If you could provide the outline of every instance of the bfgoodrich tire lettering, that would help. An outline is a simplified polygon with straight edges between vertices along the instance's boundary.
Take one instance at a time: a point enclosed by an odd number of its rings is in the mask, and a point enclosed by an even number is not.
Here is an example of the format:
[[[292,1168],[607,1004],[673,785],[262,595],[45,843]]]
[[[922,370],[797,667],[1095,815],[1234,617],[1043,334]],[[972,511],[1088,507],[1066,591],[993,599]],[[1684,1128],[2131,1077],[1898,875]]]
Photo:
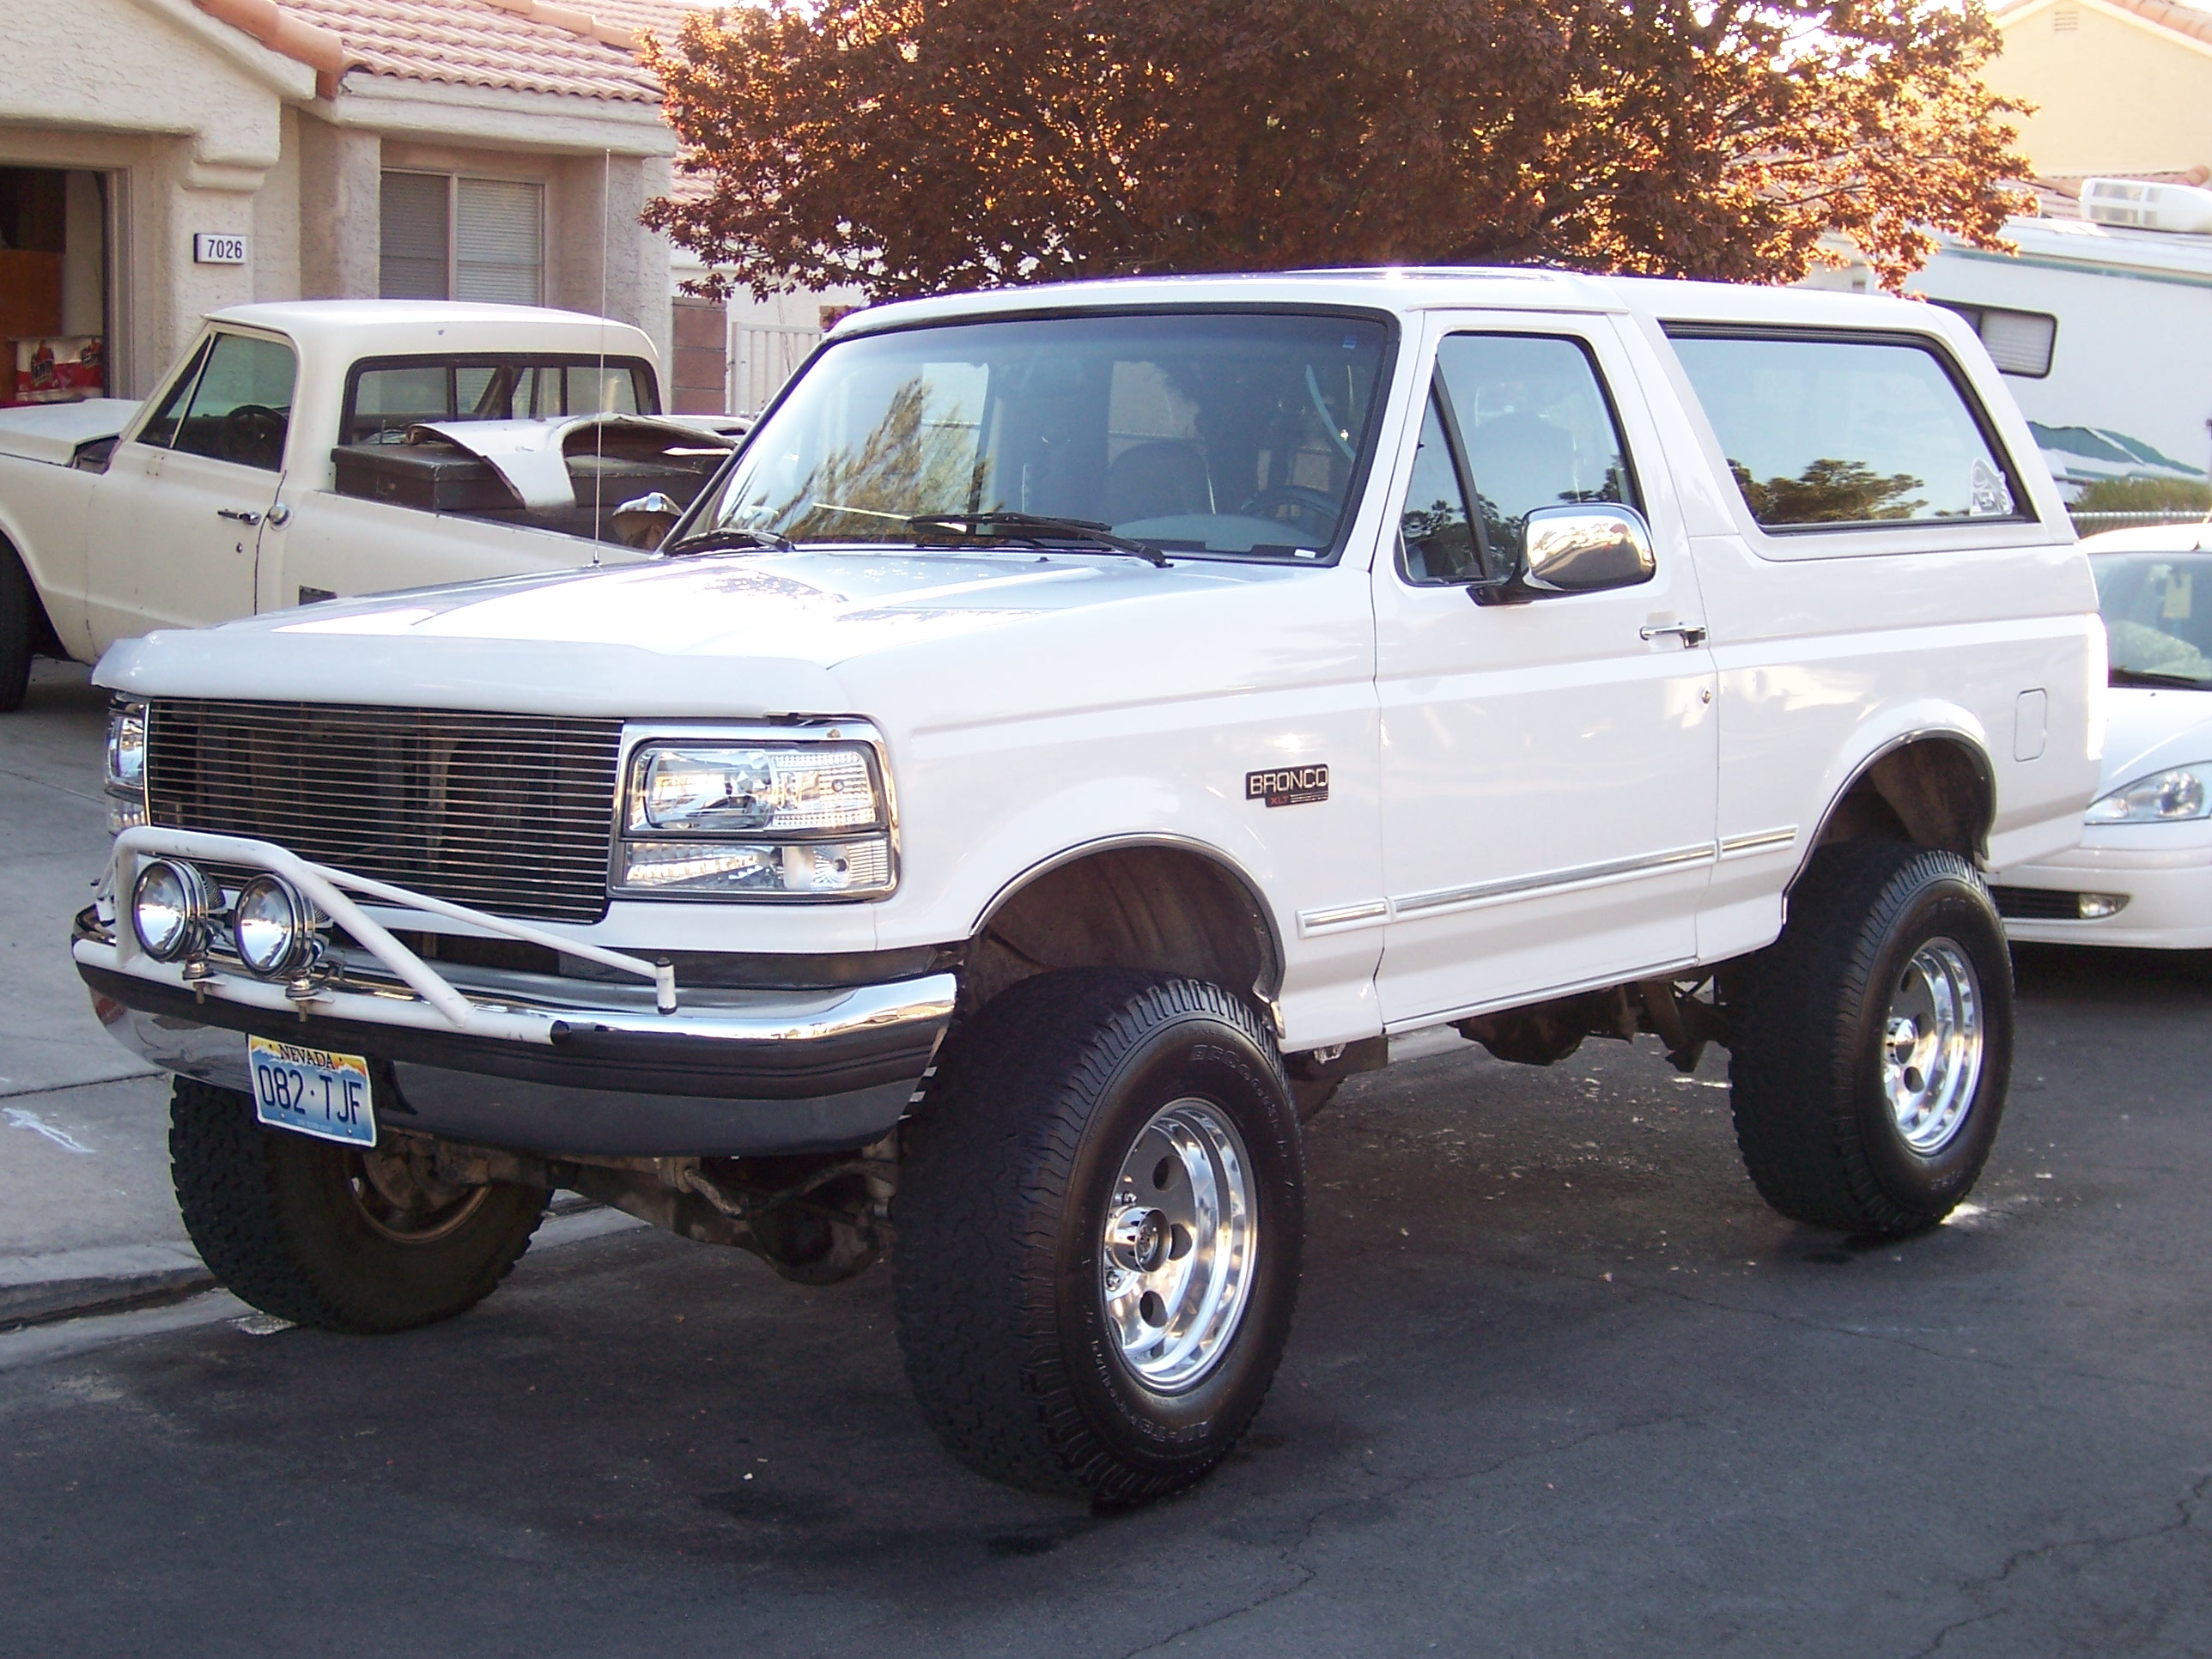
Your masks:
[[[303,1326],[356,1334],[392,1332],[448,1318],[471,1307],[497,1286],[527,1246],[550,1195],[538,1188],[500,1183],[449,1194],[409,1193],[380,1164],[375,1170],[402,1200],[426,1198],[411,1207],[378,1186],[362,1157],[345,1147],[259,1125],[248,1096],[180,1078],[173,1090],[171,1139],[173,1181],[187,1232],[210,1272],[232,1292],[258,1309]]]
[[[1153,1499],[1197,1480],[1231,1449],[1259,1410],[1279,1361],[1295,1304],[1303,1227],[1303,1158],[1297,1122],[1279,1057],[1250,1010],[1215,985],[1116,969],[1056,972],[1023,981],[986,1007],[950,1042],[912,1127],[896,1206],[893,1261],[899,1335],[913,1387],[935,1431],[953,1453],[981,1473],[1018,1486],[1123,1504]],[[1134,1176],[1141,1137],[1179,1124],[1191,1156],[1252,1205],[1243,1279],[1219,1284],[1242,1301],[1213,1346],[1186,1366],[1130,1350],[1126,1316],[1142,1285],[1124,1294],[1118,1323],[1108,1292],[1116,1261],[1161,1264],[1156,1283],[1172,1295],[1176,1249],[1188,1250],[1190,1212],[1165,1198],[1152,1231],[1125,1200],[1151,1182]],[[1160,1305],[1155,1323],[1171,1329],[1173,1309]],[[1182,1176],[1168,1169],[1158,1190],[1166,1194]],[[1108,1231],[1117,1219],[1127,1224],[1117,1245]]]
[[[2002,930],[1978,874],[1957,854],[1885,842],[1850,842],[1820,849],[1793,893],[1783,936],[1737,977],[1731,1084],[1738,1141],[1753,1183],[1778,1212],[1810,1224],[1862,1234],[1904,1234],[1939,1222],[1972,1189],[1995,1140],[2005,1100],[2013,1042],[2013,983]]]

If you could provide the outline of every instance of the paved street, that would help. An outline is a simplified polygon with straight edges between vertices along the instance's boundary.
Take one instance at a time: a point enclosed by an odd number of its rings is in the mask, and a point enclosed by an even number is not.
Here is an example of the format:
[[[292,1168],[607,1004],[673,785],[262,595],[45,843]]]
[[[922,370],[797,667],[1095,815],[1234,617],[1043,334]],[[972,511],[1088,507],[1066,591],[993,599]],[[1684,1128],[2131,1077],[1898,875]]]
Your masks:
[[[755,1261],[641,1230],[532,1253],[492,1302],[449,1326],[380,1341],[238,1330],[220,1301],[0,1337],[0,1651],[27,1654],[543,1653],[1399,1655],[1403,1653],[1993,1656],[2212,1652],[2212,1422],[2206,1291],[2210,972],[2195,960],[2027,961],[2022,1049],[2008,1123],[1973,1206],[1927,1238],[1865,1249],[1782,1224],[1756,1201],[1735,1161],[1718,1070],[1680,1080],[1652,1052],[1596,1042],[1550,1073],[1505,1066],[1462,1044],[1352,1083],[1310,1137],[1316,1200],[1303,1305],[1285,1367],[1248,1447],[1192,1497],[1121,1518],[1006,1492],[961,1472],[933,1443],[902,1385],[883,1272],[826,1292],[783,1285]]]

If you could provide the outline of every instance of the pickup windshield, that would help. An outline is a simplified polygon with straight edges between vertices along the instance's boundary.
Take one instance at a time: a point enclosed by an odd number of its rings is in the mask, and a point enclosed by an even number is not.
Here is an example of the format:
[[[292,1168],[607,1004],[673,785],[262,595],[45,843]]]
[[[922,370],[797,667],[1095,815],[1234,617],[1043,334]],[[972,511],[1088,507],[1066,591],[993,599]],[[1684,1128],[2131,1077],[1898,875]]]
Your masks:
[[[2108,639],[2112,683],[2212,688],[2212,552],[2100,553],[2092,562]],[[2200,580],[2204,586],[2204,603],[2197,604],[2195,592]]]
[[[1334,552],[1362,471],[1390,338],[1385,323],[1368,316],[1240,312],[1092,314],[939,325],[851,337],[827,349],[752,437],[685,532],[746,531],[802,543],[934,544],[981,537],[1052,543],[1036,526],[1048,520],[1099,526],[1123,541],[1181,555],[1320,561]],[[1018,538],[1005,526],[1028,520]]]

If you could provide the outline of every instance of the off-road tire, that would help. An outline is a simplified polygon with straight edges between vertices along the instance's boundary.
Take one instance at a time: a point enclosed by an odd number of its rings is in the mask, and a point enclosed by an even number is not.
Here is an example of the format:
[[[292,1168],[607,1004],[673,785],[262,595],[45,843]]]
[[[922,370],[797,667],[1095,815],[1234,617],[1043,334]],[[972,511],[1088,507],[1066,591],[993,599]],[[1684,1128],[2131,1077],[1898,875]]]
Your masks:
[[[12,549],[0,540],[0,713],[14,712],[20,708],[27,696],[35,638],[41,614],[36,596],[24,568]]]
[[[1018,983],[987,1006],[950,1040],[911,1125],[894,1217],[896,1324],[910,1382],[943,1444],[973,1469],[1016,1486],[1123,1505],[1153,1500],[1197,1481],[1232,1449],[1260,1409],[1281,1358],[1295,1306],[1303,1236],[1303,1154],[1298,1124],[1279,1054],[1250,1008],[1214,984],[1128,969],[1048,972]],[[1249,1300],[1215,1366],[1180,1393],[1155,1393],[1126,1364],[1107,1321],[1100,1237],[1121,1163],[1152,1114],[1175,1100],[1200,1099],[1232,1121],[1252,1166],[1259,1224]]]
[[[501,1283],[527,1246],[550,1195],[540,1188],[495,1182],[459,1227],[435,1238],[401,1243],[374,1228],[352,1194],[352,1164],[345,1147],[258,1124],[249,1096],[180,1077],[173,1087],[170,1143],[173,1182],[186,1230],[208,1268],[224,1286],[254,1308],[299,1325],[346,1334],[386,1334],[447,1319],[474,1306]]]
[[[1731,977],[1731,1090],[1738,1143],[1750,1176],[1765,1200],[1784,1215],[1811,1225],[1859,1235],[1905,1235],[1936,1224],[1971,1192],[1992,1148],[2005,1102],[2014,1038],[2013,981],[2002,928],[1980,876],[1961,855],[1893,842],[1863,840],[1820,848],[1790,897],[1788,921],[1778,942]],[[1881,1054],[1891,995],[1916,951],[1940,938],[1962,947],[1978,981],[1984,1046],[1980,1071],[1960,1125],[1943,1146],[1925,1156],[1906,1142],[1881,1087]]]

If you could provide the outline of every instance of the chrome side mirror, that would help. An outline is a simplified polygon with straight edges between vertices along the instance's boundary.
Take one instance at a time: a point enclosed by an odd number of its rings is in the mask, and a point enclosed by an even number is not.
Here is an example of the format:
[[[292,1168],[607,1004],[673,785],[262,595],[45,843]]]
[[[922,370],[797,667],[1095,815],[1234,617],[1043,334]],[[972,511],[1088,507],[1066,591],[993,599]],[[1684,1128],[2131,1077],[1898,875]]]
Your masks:
[[[610,518],[617,537],[625,545],[647,550],[656,550],[684,508],[664,492],[657,491],[623,502],[614,509]]]
[[[1549,596],[1597,592],[1640,584],[1652,578],[1656,568],[1648,526],[1635,508],[1613,504],[1571,503],[1534,509],[1526,518],[1522,549],[1511,574],[1502,580],[1474,585],[1470,594],[1479,604],[1512,604]]]

